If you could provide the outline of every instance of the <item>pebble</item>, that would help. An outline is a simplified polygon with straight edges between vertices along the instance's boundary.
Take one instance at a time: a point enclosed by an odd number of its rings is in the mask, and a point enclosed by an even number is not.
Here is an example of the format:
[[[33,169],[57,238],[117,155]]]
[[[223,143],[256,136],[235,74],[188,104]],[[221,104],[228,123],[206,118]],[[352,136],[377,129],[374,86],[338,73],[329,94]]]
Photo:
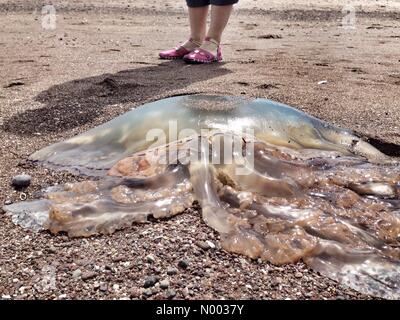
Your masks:
[[[79,259],[73,262],[76,262],[74,263],[80,266],[85,266],[89,264],[90,263],[89,260],[83,259]],[[67,240],[69,239],[67,238],[65,239],[61,239],[62,241]],[[64,244],[65,246],[65,243]]]
[[[11,183],[14,188],[24,188],[28,187],[31,183],[31,177],[30,175],[22,174],[23,175],[18,175],[13,177]]]
[[[48,253],[53,254],[57,253],[57,248],[53,246],[51,246],[47,249]]]
[[[150,297],[153,293],[154,292],[150,289],[147,289],[143,290],[142,294],[146,297]]]
[[[72,273],[72,277],[75,279],[79,278],[80,276],[81,278],[82,272],[80,269],[78,269],[76,270]]]
[[[143,287],[146,288],[152,287],[158,282],[158,278],[155,276],[149,276],[145,279]]]
[[[168,280],[166,278],[164,281],[163,279],[160,283],[160,288],[162,289],[166,289],[168,288],[170,284]]]
[[[303,275],[301,272],[296,272],[295,275],[296,278],[300,278],[304,276]]]
[[[97,273],[96,272],[88,271],[90,272],[86,272],[82,273],[81,277],[83,281],[91,279],[97,276]]]
[[[100,283],[96,281],[95,280],[93,287],[95,290],[99,289],[100,287]]]
[[[183,269],[187,269],[189,266],[189,262],[186,260],[180,260],[178,263],[178,267],[182,268]]]
[[[196,247],[197,246],[202,249],[205,250],[209,250],[210,248],[209,244],[207,242],[203,241],[196,241],[195,245],[196,243]]]
[[[117,262],[122,262],[124,259],[124,257],[118,256],[117,257],[113,257],[112,260],[114,262],[119,263]]]
[[[12,203],[12,201],[10,200],[6,200],[4,203],[4,205],[11,205]]]
[[[179,272],[178,271],[176,268],[170,267],[167,269],[167,275],[175,275]]]
[[[280,277],[276,277],[272,282],[273,285],[278,285],[282,283],[283,281],[284,280]]]
[[[215,249],[216,247],[216,246],[212,241],[208,240],[206,242],[211,249]]]
[[[150,254],[150,255],[147,256],[146,259],[148,263],[154,263],[155,261],[155,257],[154,256]]]
[[[131,292],[129,294],[131,299],[134,298],[138,298],[140,295],[140,291],[138,289],[135,288],[129,291]]]
[[[121,287],[117,284],[114,284],[112,288],[113,288],[114,291],[118,291],[120,288]]]
[[[190,293],[190,291],[188,287],[185,287],[182,292],[182,294],[183,294],[185,298],[189,297]]]
[[[165,295],[167,299],[171,299],[175,297],[176,296],[176,292],[172,289],[168,289],[170,290],[167,290]]]
[[[106,284],[102,284],[99,289],[99,290],[103,292],[107,292],[108,290],[108,288]]]

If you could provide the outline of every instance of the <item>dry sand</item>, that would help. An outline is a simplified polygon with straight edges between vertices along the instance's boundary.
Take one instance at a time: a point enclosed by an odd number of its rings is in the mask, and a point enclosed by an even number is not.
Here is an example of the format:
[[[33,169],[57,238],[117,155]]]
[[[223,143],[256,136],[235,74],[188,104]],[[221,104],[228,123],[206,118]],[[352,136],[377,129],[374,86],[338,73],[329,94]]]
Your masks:
[[[27,155],[49,144],[87,130],[145,102],[177,94],[202,92],[241,95],[274,99],[298,107],[302,110],[328,121],[354,130],[391,155],[400,156],[400,110],[400,1],[355,1],[355,29],[342,28],[344,1],[281,1],[241,0],[225,34],[223,50],[225,63],[208,66],[189,66],[179,61],[167,62],[157,60],[158,51],[175,45],[187,37],[188,27],[183,1],[106,1],[57,1],[57,27],[54,31],[44,30],[41,26],[42,1],[0,1],[0,6],[0,203],[17,200],[24,195],[10,187],[10,180],[15,174],[30,173],[34,182],[25,192],[29,199],[44,186],[80,179],[71,175],[35,167],[26,162]],[[187,213],[168,221],[135,226],[110,236],[71,240],[64,236],[53,236],[46,233],[34,234],[13,225],[8,217],[0,214],[0,297],[16,299],[48,298],[52,299],[91,298],[202,298],[309,299],[368,298],[310,271],[303,263],[278,267],[230,254],[219,249],[218,236],[202,223],[197,210],[193,208]],[[151,289],[142,288],[146,277],[152,275],[169,280],[169,289],[164,290],[157,285]],[[200,240],[211,240],[217,248],[205,250],[195,244]],[[189,265],[187,269],[178,268],[178,262],[186,259]],[[167,275],[168,268],[177,268],[177,274]],[[328,81],[323,86],[317,83],[323,80]]]

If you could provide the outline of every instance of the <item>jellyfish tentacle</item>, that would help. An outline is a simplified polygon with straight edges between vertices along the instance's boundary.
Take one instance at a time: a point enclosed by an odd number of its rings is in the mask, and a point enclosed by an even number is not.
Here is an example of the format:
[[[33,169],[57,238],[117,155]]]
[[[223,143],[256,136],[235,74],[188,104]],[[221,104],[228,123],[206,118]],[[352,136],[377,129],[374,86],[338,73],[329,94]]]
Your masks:
[[[246,209],[241,208],[241,192],[235,191],[233,188],[224,186],[220,193],[221,199],[228,202],[231,206],[239,209],[238,220],[230,233],[221,235],[221,241],[222,247],[229,251],[246,255],[254,259],[260,258],[263,260],[279,265],[298,261],[304,256],[311,254],[317,244],[315,237],[308,235],[300,228],[293,224],[293,217],[281,211],[277,212],[271,211],[266,207],[254,201],[250,202]]]
[[[201,206],[202,213],[202,217],[205,223],[215,230],[223,234],[231,232],[233,227],[231,222],[232,216],[223,206],[217,194],[217,188],[215,184],[215,168],[210,162],[210,146],[209,137],[201,137],[200,140],[190,142],[193,147],[190,151],[196,154],[191,156],[191,160],[189,165],[190,179],[195,196]]]
[[[308,170],[307,166],[303,163],[301,163],[292,159],[292,155],[290,155],[282,151],[277,148],[273,149],[265,144],[261,143],[254,144],[254,166],[257,171],[264,173],[276,178],[280,178],[289,174],[294,174],[299,172],[299,170]]]
[[[75,206],[59,204],[53,205],[51,209],[50,214],[45,226],[53,233],[67,232],[70,237],[85,237],[97,234],[111,234],[117,230],[122,229],[136,223],[147,223],[149,216],[157,219],[166,218],[181,213],[193,203],[193,198],[190,193],[186,193],[152,201],[146,201],[133,204],[122,204],[110,199],[97,200],[93,202]]]
[[[260,258],[279,264],[291,262],[302,259],[312,268],[331,278],[362,292],[394,299],[400,297],[399,278],[400,264],[391,258],[383,255],[390,255],[384,242],[368,232],[337,216],[331,221],[332,225],[313,225],[322,213],[312,210],[289,207],[281,208],[256,202],[257,197],[253,197],[254,201],[247,204],[246,209],[255,211],[258,215],[250,219],[248,228],[237,228],[230,234],[222,237],[223,247],[230,251],[245,254],[253,258]],[[241,208],[240,192],[228,186],[221,188],[220,195],[222,200],[227,202],[233,207]],[[361,241],[366,244],[358,249],[347,241]],[[267,219],[268,231],[264,231],[260,228],[262,219]],[[342,227],[343,236],[329,230]],[[281,237],[285,234],[291,234],[291,241],[287,241]],[[346,238],[346,233],[352,237]],[[274,233],[277,227],[278,232]],[[384,276],[387,271],[387,278]]]
[[[134,172],[128,177],[109,176],[100,180],[65,184],[63,188],[59,188],[54,192],[45,193],[45,204],[33,202],[33,211],[24,207],[4,208],[13,216],[17,223],[24,226],[39,225],[36,230],[49,229],[52,233],[67,232],[71,237],[88,236],[100,233],[111,233],[135,222],[140,223],[144,222],[151,216],[158,219],[171,216],[180,213],[193,204],[193,197],[186,167],[180,165],[167,166],[165,171],[146,178],[134,178]],[[39,205],[44,205],[39,218],[37,210]]]
[[[299,191],[300,187],[293,179],[289,178],[285,178],[279,179],[268,176],[269,175],[262,174],[253,168],[248,168],[250,173],[246,174],[236,174],[237,166],[232,164],[223,166],[223,168],[219,169],[219,173],[231,177],[235,184],[244,190],[247,190],[251,192],[256,192],[262,195],[269,196],[280,196],[291,197],[295,195]]]
[[[3,209],[9,217],[10,216],[13,223],[27,229],[31,230],[35,232],[43,231],[45,229],[44,225],[49,215],[51,208],[51,201],[44,199],[40,199],[38,200],[28,201],[15,203],[8,205],[4,206]]]
[[[347,248],[340,244],[330,241],[320,241],[318,249],[313,256],[307,256],[302,260],[314,270],[328,277],[346,285],[356,290],[364,293],[389,299],[400,299],[400,263],[393,259],[384,257],[373,251],[367,250],[359,250]]]
[[[200,163],[191,163],[189,167],[191,176],[190,180],[193,186],[195,195],[201,206],[203,220],[208,225],[215,230],[221,233],[228,233],[232,230],[230,224],[228,223],[230,215],[225,209],[219,200],[215,189],[213,167],[209,165],[205,165]]]

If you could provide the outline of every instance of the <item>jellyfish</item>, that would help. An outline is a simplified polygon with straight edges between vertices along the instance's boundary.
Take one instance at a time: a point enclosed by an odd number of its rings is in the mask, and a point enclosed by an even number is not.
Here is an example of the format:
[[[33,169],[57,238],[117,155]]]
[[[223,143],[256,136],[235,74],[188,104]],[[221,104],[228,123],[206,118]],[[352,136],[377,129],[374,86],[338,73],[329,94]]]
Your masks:
[[[398,160],[384,154],[351,132],[308,115],[292,107],[266,99],[211,95],[188,95],[172,97],[143,105],[86,132],[38,151],[30,156],[30,161],[57,170],[66,170],[86,177],[83,181],[50,187],[43,190],[37,199],[8,205],[3,208],[15,224],[36,231],[47,230],[54,234],[65,233],[72,237],[88,237],[99,234],[108,235],[134,224],[164,219],[183,213],[195,203],[199,204],[203,222],[220,234],[221,247],[227,251],[278,265],[303,261],[313,270],[365,294],[391,299],[400,299],[400,166]]]

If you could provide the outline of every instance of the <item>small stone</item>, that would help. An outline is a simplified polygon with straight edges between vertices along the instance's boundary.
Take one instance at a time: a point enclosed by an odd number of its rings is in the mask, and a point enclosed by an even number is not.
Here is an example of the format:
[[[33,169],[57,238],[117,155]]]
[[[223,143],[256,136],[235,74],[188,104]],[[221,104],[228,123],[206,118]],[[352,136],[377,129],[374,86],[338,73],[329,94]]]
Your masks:
[[[96,281],[95,280],[93,287],[95,290],[99,289],[100,287],[100,283]]]
[[[210,248],[210,247],[207,242],[203,241],[196,241],[195,245],[196,243],[196,247],[197,246],[202,249],[205,250],[209,250]]]
[[[85,266],[89,264],[90,263],[89,260],[83,259],[79,259],[73,262],[76,262],[74,263],[80,266]],[[66,241],[69,239],[67,238],[63,239],[60,240],[64,241]]]
[[[108,290],[108,288],[106,284],[102,284],[99,289],[99,290],[103,292],[107,292]]]
[[[150,255],[147,256],[146,259],[148,263],[154,263],[155,261],[155,257],[154,256],[150,254]]]
[[[61,294],[61,296],[60,294],[58,298],[61,300],[68,298],[67,297],[67,295],[65,294]]]
[[[182,268],[183,269],[187,269],[189,266],[189,262],[186,260],[180,260],[178,263],[178,267]]]
[[[163,279],[160,283],[160,288],[162,289],[166,289],[168,288],[170,284],[168,280],[166,278],[164,281]]]
[[[205,272],[202,270],[195,270],[193,273],[194,275],[199,277],[203,277],[205,276]]]
[[[153,291],[152,290],[148,288],[148,289],[143,290],[143,293],[142,291],[143,296],[147,297],[151,297],[149,296],[153,295]]]
[[[295,275],[296,278],[300,278],[304,276],[303,275],[301,272],[296,272]]]
[[[165,295],[167,299],[171,299],[175,297],[176,296],[176,292],[174,290],[170,289],[168,290],[167,290]]]
[[[57,248],[53,246],[51,246],[47,249],[48,253],[53,254],[57,253]]]
[[[79,269],[75,270],[72,274],[72,277],[75,279],[80,278],[82,274],[82,271]]]
[[[23,175],[18,175],[13,177],[11,183],[14,188],[24,188],[28,187],[31,183],[31,177],[30,175],[22,174]]]
[[[134,288],[135,289],[130,290],[130,293],[129,294],[131,299],[138,298],[140,295],[140,291],[138,289]]]
[[[152,287],[158,282],[158,278],[155,276],[149,276],[145,279],[143,287],[146,288]]]
[[[190,292],[188,287],[185,287],[182,292],[182,293],[186,299],[190,294]]]
[[[113,288],[114,291],[118,291],[120,288],[118,284],[114,284],[112,288]]]
[[[272,284],[276,286],[282,283],[283,281],[284,280],[280,277],[276,277],[273,281]]]
[[[124,259],[124,257],[120,256],[116,256],[118,257],[114,257],[113,256],[112,261],[117,263],[123,261]]]
[[[179,272],[178,271],[177,269],[173,267],[169,267],[167,270],[167,275],[175,275]]]
[[[11,205],[12,203],[12,201],[10,200],[6,200],[4,203],[4,205]]]
[[[216,245],[211,241],[207,240],[206,242],[211,249],[215,249],[216,247]]]
[[[88,271],[90,272],[86,272],[82,273],[81,277],[83,281],[84,280],[85,281],[93,278],[97,276],[97,273],[96,272]]]

